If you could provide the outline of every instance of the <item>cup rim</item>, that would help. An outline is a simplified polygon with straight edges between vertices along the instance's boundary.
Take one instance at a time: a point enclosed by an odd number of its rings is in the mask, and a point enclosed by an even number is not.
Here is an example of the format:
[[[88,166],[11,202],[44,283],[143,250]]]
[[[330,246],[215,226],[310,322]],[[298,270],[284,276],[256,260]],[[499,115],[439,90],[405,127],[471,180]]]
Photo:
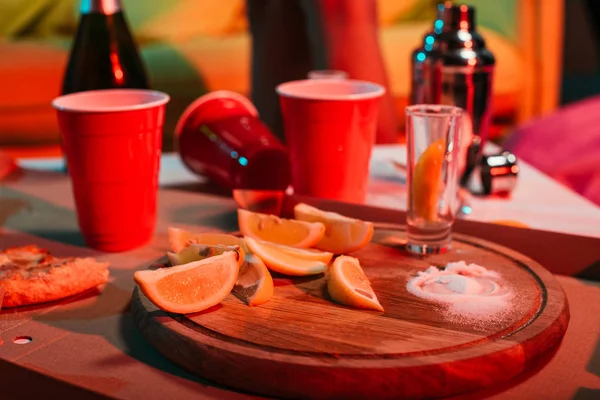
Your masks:
[[[349,80],[349,75],[346,71],[338,69],[315,69],[317,70],[312,70],[308,72],[307,77],[309,79],[322,79],[343,80]]]
[[[170,99],[169,95],[163,92],[149,89],[99,89],[97,90],[92,90],[72,93],[56,97],[52,102],[52,106],[56,109],[62,111],[88,113],[119,112],[132,111],[152,108],[166,104]],[[76,98],[91,97],[99,95],[105,95],[110,93],[125,94],[123,93],[149,95],[149,101],[129,105],[113,106],[97,106],[81,105],[65,104],[65,101],[69,102]]]
[[[369,81],[350,79],[305,79],[301,80],[290,81],[280,84],[276,87],[276,92],[282,97],[308,100],[347,101],[373,99],[383,96],[386,90],[383,86]],[[322,86],[325,85],[352,86],[358,87],[360,86],[367,87],[367,91],[361,93],[343,94],[334,94],[318,93],[310,94],[293,92],[294,88],[309,86]]]
[[[460,107],[449,105],[427,104],[415,104],[405,107],[405,112],[407,116],[415,116],[433,118],[445,118],[453,116],[461,116],[464,110]]]

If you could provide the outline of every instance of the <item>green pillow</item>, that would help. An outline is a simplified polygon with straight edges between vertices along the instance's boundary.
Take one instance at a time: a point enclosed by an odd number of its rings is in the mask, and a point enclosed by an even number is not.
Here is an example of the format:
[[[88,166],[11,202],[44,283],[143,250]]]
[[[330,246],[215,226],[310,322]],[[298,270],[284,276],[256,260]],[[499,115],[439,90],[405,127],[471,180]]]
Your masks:
[[[0,4],[0,36],[7,38],[42,37],[52,36],[61,33],[71,34],[76,30],[77,19],[76,8],[77,10],[78,0],[3,0]]]
[[[80,0],[1,0],[0,5],[0,38],[41,38],[66,37],[70,39],[75,35],[79,18],[79,10]],[[133,32],[148,20],[174,6],[174,0],[123,0],[122,4],[128,21]],[[138,42],[146,42],[144,38],[135,37]]]
[[[476,7],[476,20],[477,24],[494,31],[514,42],[516,41],[518,35],[517,28],[517,19],[518,7],[517,0],[468,0],[463,2],[455,1],[456,4],[466,4]],[[441,0],[419,0],[410,10],[405,13],[398,19],[398,23],[413,21],[431,21],[432,27],[436,14],[436,9],[438,4],[444,2]]]

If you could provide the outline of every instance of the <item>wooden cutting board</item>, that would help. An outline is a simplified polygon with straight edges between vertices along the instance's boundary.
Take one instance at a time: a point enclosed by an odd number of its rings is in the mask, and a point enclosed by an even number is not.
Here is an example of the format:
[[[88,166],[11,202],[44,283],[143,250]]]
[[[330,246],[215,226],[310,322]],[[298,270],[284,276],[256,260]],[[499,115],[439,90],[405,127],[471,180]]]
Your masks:
[[[258,307],[249,307],[230,294],[220,305],[194,315],[173,315],[159,310],[136,288],[133,295],[132,309],[136,323],[146,339],[167,358],[198,375],[236,389],[279,398],[356,398],[383,399],[443,397],[472,391],[508,380],[545,364],[559,345],[569,322],[569,310],[564,291],[548,271],[532,260],[509,249],[472,237],[455,234],[453,250],[447,254],[417,257],[405,253],[400,244],[405,236],[402,226],[376,230],[372,244],[352,255],[360,259],[385,312],[363,311],[336,304],[328,298],[325,276],[298,278],[274,276],[275,294],[272,300]],[[410,294],[406,289],[407,280],[432,265],[439,266],[459,260],[478,264],[500,273],[516,295],[506,316],[486,320],[463,320],[451,317],[439,306]]]

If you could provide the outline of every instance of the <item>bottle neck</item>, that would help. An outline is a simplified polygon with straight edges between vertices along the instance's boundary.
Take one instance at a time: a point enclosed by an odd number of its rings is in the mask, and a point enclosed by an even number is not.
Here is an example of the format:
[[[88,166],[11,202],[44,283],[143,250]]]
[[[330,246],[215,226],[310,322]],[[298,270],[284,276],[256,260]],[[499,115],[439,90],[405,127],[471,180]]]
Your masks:
[[[80,9],[80,14],[99,13],[109,15],[116,13],[121,11],[121,0],[81,0]]]

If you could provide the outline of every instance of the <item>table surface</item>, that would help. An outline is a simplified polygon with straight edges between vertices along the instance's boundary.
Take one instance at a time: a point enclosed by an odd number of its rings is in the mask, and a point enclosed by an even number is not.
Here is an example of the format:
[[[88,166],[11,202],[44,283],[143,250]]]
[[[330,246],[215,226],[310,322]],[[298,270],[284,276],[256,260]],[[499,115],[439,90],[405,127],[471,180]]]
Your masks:
[[[521,222],[538,229],[600,238],[600,207],[522,161],[519,162],[520,168],[517,186],[509,197],[471,197],[472,213],[464,218],[485,222],[500,220],[513,220]],[[406,209],[406,190],[403,173],[395,168],[392,161],[406,165],[406,147],[402,145],[377,145],[373,151],[370,168],[370,178],[366,204],[375,206],[402,210]],[[164,154],[161,161],[160,183],[163,188],[180,187],[208,182],[205,178],[195,175],[186,168],[177,154]],[[63,165],[62,159],[52,158],[50,159],[34,159],[20,160],[20,164],[25,167],[42,170],[60,170]],[[493,152],[499,150],[491,143],[486,146],[486,151]]]
[[[0,316],[0,375],[11,379],[0,379],[0,398],[18,397],[14,391],[17,385],[20,395],[66,394],[85,399],[84,389],[110,397],[127,399],[156,398],[242,399],[256,397],[224,389],[191,375],[167,361],[146,343],[135,327],[129,311],[134,271],[147,267],[151,261],[163,256],[167,248],[166,227],[172,225],[195,229],[228,231],[236,228],[236,206],[232,199],[175,189],[198,183],[199,178],[185,171],[174,156],[164,156],[161,174],[162,189],[159,195],[159,218],[155,237],[149,245],[133,251],[117,254],[103,254],[85,248],[78,231],[69,181],[66,176],[51,172],[27,170],[19,180],[6,182],[0,188],[0,227],[0,247],[33,243],[50,248],[58,255],[89,255],[111,262],[111,281],[98,296],[81,296],[50,306],[1,311]],[[520,381],[463,398],[521,399],[526,398],[564,399],[600,398],[600,283],[564,276],[555,276],[566,292],[570,304],[571,321],[561,347],[552,360],[536,374]],[[597,207],[533,170],[523,165],[520,184],[510,200],[480,200],[473,206],[482,205],[470,218],[485,220],[494,219],[518,219],[537,227],[598,237],[600,211]],[[402,187],[391,173],[374,165],[369,199],[371,203],[402,208]],[[378,147],[373,158],[375,164],[392,157],[402,161],[402,147]],[[13,339],[29,335],[33,340],[27,345],[15,344]],[[532,194],[547,193],[543,208],[538,205],[539,197]],[[36,166],[35,162],[23,161],[23,165]],[[387,185],[394,189],[377,191]],[[533,212],[536,218],[524,219]],[[72,385],[65,389],[64,381]]]

